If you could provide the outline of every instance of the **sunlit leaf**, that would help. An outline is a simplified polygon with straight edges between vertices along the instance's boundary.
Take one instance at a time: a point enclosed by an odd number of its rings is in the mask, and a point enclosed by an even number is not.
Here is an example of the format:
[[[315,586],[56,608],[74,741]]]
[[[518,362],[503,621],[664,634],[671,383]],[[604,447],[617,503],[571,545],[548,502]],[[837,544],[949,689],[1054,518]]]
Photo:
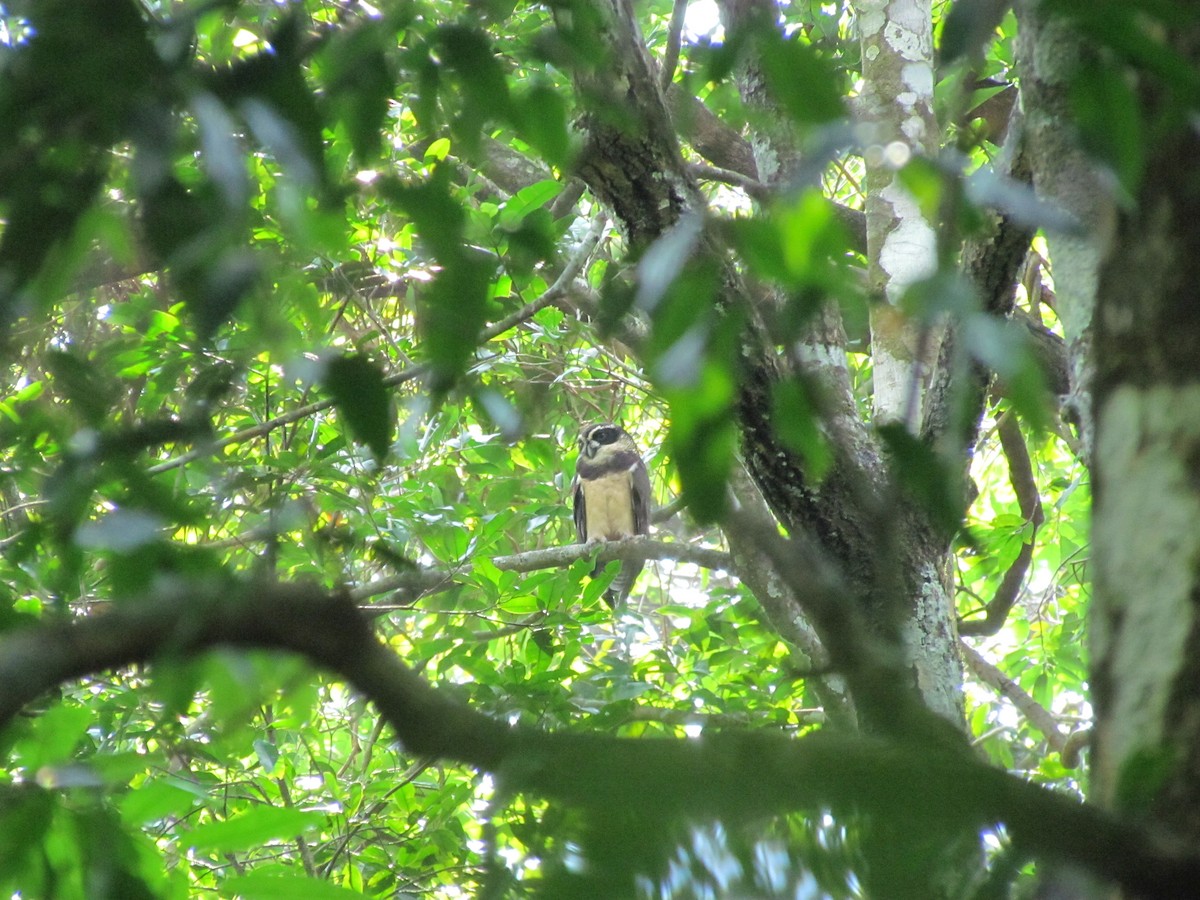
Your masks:
[[[119,806],[122,817],[126,822],[137,825],[163,819],[169,816],[182,816],[197,805],[198,799],[194,791],[187,790],[171,777],[161,777],[140,785],[122,797]]]
[[[562,184],[554,179],[547,179],[525,187],[518,192],[505,203],[501,210],[499,221],[500,227],[513,228],[532,211],[538,209],[558,195],[562,189]]]
[[[69,760],[74,750],[85,736],[87,727],[92,723],[93,715],[87,708],[69,703],[59,703],[54,705],[39,718],[36,724],[34,741],[24,740],[19,747],[21,763],[33,774],[42,767]]]

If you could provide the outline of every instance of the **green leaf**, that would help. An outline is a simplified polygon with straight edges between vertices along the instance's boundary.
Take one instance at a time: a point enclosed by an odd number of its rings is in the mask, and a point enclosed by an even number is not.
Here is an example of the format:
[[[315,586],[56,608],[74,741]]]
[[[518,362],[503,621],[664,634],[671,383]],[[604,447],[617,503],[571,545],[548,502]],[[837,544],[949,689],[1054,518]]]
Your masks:
[[[670,453],[678,468],[684,498],[693,515],[701,522],[714,521],[724,512],[727,501],[726,486],[736,450],[738,434],[732,408],[733,386],[726,373],[711,365],[705,367],[700,381],[694,391],[666,391],[672,399],[672,423],[668,438]],[[708,409],[698,408],[696,398],[705,395]]]
[[[238,215],[250,196],[251,186],[247,170],[247,159],[237,141],[239,125],[221,101],[209,92],[199,91],[192,98],[191,106],[199,127],[202,150],[202,161],[209,176],[231,213]]]
[[[489,278],[493,270],[491,264],[474,258],[464,258],[440,271],[420,295],[419,320],[425,339],[425,346],[434,369],[433,390],[436,395],[446,392],[461,376],[476,348],[479,335],[487,320],[487,293]]]
[[[60,763],[72,759],[75,750],[84,739],[88,728],[94,721],[94,713],[87,708],[63,702],[53,706],[39,718],[35,726],[32,740],[21,741],[18,749],[22,764],[32,773],[43,767]]]
[[[1051,398],[1045,382],[1045,376],[1032,350],[1028,331],[1008,320],[1000,321],[981,312],[969,316],[963,324],[964,343],[969,353],[983,365],[995,372],[1018,414],[1036,430],[1041,431],[1049,427]]]
[[[511,117],[512,107],[507,81],[487,35],[477,29],[462,25],[450,25],[439,29],[439,41],[442,57],[447,66],[456,72],[462,83],[466,100],[454,133],[471,153],[478,149],[484,124],[492,120]]]
[[[643,309],[653,313],[664,296],[684,269],[697,246],[703,233],[703,219],[697,215],[684,215],[647,249],[637,266],[638,284],[635,297],[636,304]]]
[[[1171,747],[1155,745],[1142,747],[1126,755],[1122,761],[1115,788],[1114,808],[1127,815],[1145,815],[1156,806],[1160,793],[1175,772],[1179,762],[1176,754]]]
[[[0,847],[4,847],[4,852],[0,852],[0,885],[5,883],[1,880],[16,876],[27,866],[42,859],[42,842],[53,821],[56,804],[55,794],[31,785],[27,785],[20,789],[9,788],[5,803],[0,804]]]
[[[431,142],[424,152],[423,157],[425,161],[442,161],[449,155],[451,148],[451,143],[449,139],[442,137]]]
[[[305,48],[304,28],[300,16],[292,14],[285,17],[269,38],[270,47],[238,62],[213,76],[209,83],[210,89],[231,108],[238,110],[263,146],[284,166],[291,177],[311,188],[323,187],[325,180],[323,121],[312,90],[307,83],[303,67]]]
[[[395,415],[389,390],[385,383],[383,370],[362,356],[342,356],[330,360],[325,368],[324,385],[332,396],[339,413],[354,440],[366,446],[379,463],[386,457],[395,435]]]
[[[274,773],[277,764],[279,760],[279,753],[278,749],[274,744],[260,739],[253,742],[255,753],[264,771],[268,773]]]
[[[412,220],[421,238],[444,266],[456,264],[463,256],[463,231],[466,225],[466,216],[462,206],[450,193],[450,168],[440,165],[428,181],[406,184],[390,179],[380,181],[380,191],[389,199],[399,204]]]
[[[799,28],[793,37],[785,38],[776,29],[761,32],[761,63],[769,89],[795,123],[802,124],[821,124],[843,117],[845,113],[838,77],[826,60],[820,57],[813,47],[801,41]]]
[[[321,825],[326,817],[320,812],[307,812],[292,808],[259,805],[234,818],[204,824],[193,829],[181,839],[183,844],[196,849],[224,853],[240,851],[262,846],[270,841],[292,839],[303,832]]]
[[[382,19],[365,23],[351,30],[339,30],[331,42],[325,60],[327,67],[324,80],[330,104],[345,124],[358,162],[363,163],[376,157],[382,149],[382,128],[396,84],[395,68],[387,51],[395,44],[395,29],[401,25],[396,13]]]
[[[574,150],[569,127],[569,112],[567,104],[560,92],[540,80],[515,97],[513,116],[520,134],[531,146],[539,152],[546,163],[557,168],[564,168],[569,165]]]
[[[47,0],[29,6],[29,40],[8,45],[4,76],[0,81],[0,133],[9,136],[0,150],[0,202],[4,207],[5,226],[0,241],[0,320],[7,321],[47,262],[72,242],[73,235],[105,180],[111,145],[132,136],[135,124],[158,111],[156,89],[168,80],[148,35],[148,23],[133,0],[113,0],[105,5],[103,15],[69,0]],[[54,85],[53,98],[47,100],[46,85]],[[40,305],[51,298],[36,295]]]
[[[88,424],[97,427],[107,424],[109,407],[113,400],[114,392],[105,372],[99,366],[75,352],[51,350],[44,355],[46,367],[52,376],[54,388],[65,396]]]
[[[523,188],[505,202],[501,210],[498,223],[502,228],[513,229],[531,212],[542,207],[562,191],[562,183],[553,179],[545,179]]]

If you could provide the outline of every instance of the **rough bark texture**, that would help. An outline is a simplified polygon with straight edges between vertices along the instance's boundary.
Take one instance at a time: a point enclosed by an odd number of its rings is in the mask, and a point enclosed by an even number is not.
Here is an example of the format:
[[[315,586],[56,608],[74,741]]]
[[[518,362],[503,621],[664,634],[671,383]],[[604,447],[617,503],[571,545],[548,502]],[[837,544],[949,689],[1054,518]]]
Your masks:
[[[704,202],[683,164],[666,101],[629,3],[616,1],[592,3],[595,19],[582,24],[573,16],[569,27],[597,27],[610,58],[608,64],[588,72],[576,72],[576,87],[588,101],[588,108],[579,124],[587,139],[577,167],[577,174],[613,214],[634,250],[641,250],[672,227],[686,210],[697,210]]]
[[[1101,274],[1095,324],[1095,488],[1094,549],[1096,590],[1092,613],[1092,682],[1097,718],[1093,779],[1099,799],[1126,815],[1148,818],[1195,846],[1200,840],[1200,563],[1200,311],[1196,287],[1200,282],[1200,180],[1196,173],[1200,136],[1170,104],[1176,101],[1168,88],[1148,75],[1141,80],[1143,112],[1166,135],[1148,149],[1146,171],[1134,206],[1118,216],[1115,247]],[[1176,51],[1200,66],[1200,27],[1193,22],[1168,38]]]

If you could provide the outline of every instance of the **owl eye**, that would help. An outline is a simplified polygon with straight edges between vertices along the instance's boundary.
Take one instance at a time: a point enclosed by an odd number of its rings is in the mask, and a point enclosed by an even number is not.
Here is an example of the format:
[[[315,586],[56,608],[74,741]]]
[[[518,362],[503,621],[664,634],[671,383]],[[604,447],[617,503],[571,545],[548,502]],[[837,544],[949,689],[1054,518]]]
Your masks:
[[[620,433],[619,429],[612,427],[604,427],[594,430],[591,436],[591,440],[596,443],[602,445],[611,444],[617,441]]]

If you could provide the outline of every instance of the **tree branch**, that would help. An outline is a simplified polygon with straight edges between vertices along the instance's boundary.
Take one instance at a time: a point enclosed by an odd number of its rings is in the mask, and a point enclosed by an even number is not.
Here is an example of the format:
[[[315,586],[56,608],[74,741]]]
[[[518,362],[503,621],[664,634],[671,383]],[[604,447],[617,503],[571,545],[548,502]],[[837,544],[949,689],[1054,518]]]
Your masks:
[[[735,572],[732,557],[722,551],[680,543],[658,541],[642,536],[636,536],[615,541],[570,545],[528,551],[513,555],[493,557],[491,561],[500,570],[527,572],[547,568],[560,568],[582,559],[594,559],[598,563],[606,563],[615,560],[671,560],[695,564],[705,568]]]
[[[598,564],[617,560],[669,560],[736,573],[735,563],[730,555],[718,550],[682,543],[657,541],[643,536],[636,536],[618,541],[583,544],[571,544],[493,557],[489,561],[503,571],[528,572],[549,568],[564,568],[581,559],[594,559]],[[349,597],[359,603],[384,594],[397,594],[399,606],[408,607],[421,597],[447,590],[461,584],[461,576],[471,573],[472,560],[468,558],[447,567],[415,566],[409,570],[366,583],[350,590]],[[387,611],[371,606],[366,609],[371,613],[380,613]]]
[[[865,810],[921,824],[940,820],[965,831],[1002,823],[1015,841],[1029,852],[1078,864],[1137,893],[1186,897],[1200,880],[1200,858],[1194,849],[1122,823],[1102,811],[988,767],[965,754],[874,739],[819,733],[798,739],[758,732],[726,733],[698,740],[616,738],[599,734],[546,733],[529,727],[509,727],[451,700],[417,676],[374,634],[348,598],[310,586],[259,584],[232,590],[182,592],[118,606],[106,615],[40,625],[6,633],[0,640],[0,727],[7,726],[23,706],[64,681],[121,666],[192,655],[220,646],[291,651],[336,674],[374,703],[410,754],[467,764],[501,777],[504,787],[581,807],[667,816],[760,815],[799,809]]]
[[[803,612],[788,583],[782,578],[754,535],[739,527],[725,527],[723,531],[737,565],[740,579],[755,597],[769,625],[785,643],[798,650],[809,667],[824,667],[828,665],[828,654]],[[810,679],[809,684],[819,699],[831,723],[851,730],[857,723],[852,699],[848,694],[844,679],[835,675]],[[731,480],[731,490],[739,510],[764,522],[769,522],[771,517],[764,500],[744,466],[736,464]]]
[[[660,87],[665,94],[673,82],[676,68],[678,64],[685,18],[688,0],[674,0],[668,35],[667,44],[660,74]]]
[[[1051,712],[1039,704],[1017,684],[981,655],[969,643],[962,641],[959,645],[965,662],[975,675],[1011,702],[1031,725],[1041,732],[1051,749],[1063,756],[1067,743],[1067,736],[1060,731],[1057,721]]]

